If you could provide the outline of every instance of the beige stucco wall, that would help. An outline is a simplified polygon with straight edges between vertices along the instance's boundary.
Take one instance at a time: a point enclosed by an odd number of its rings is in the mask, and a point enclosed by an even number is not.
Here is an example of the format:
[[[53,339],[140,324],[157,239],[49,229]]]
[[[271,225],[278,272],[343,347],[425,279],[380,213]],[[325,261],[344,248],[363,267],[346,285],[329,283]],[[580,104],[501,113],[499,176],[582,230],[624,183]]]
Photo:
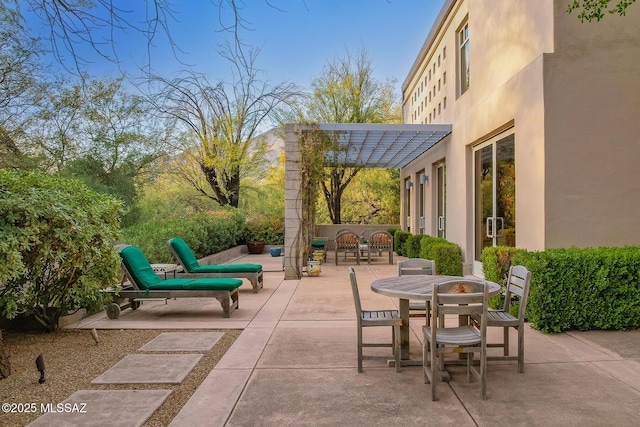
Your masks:
[[[471,51],[471,83],[468,91],[457,97],[455,79],[447,79],[446,97],[452,101],[434,123],[452,123],[452,134],[401,171],[401,179],[414,176],[417,171],[431,167],[445,157],[447,168],[447,239],[461,244],[467,268],[473,259],[474,227],[473,149],[497,130],[512,125],[516,150],[516,246],[536,250],[553,247],[618,246],[640,243],[640,227],[636,224],[640,207],[640,29],[640,7],[632,5],[624,18],[608,15],[599,23],[581,23],[574,14],[566,14],[566,0],[543,0],[531,2],[493,0],[447,1],[444,7],[448,12],[421,63],[415,64],[403,87],[405,100],[403,114],[406,121],[414,120],[415,101],[408,102],[443,45],[447,46],[446,74],[452,76],[456,73],[456,31],[468,15]],[[434,223],[435,201],[433,191],[429,186],[431,233],[435,234]],[[418,217],[414,199],[412,217]]]
[[[546,187],[545,238],[547,247],[587,246],[619,246],[640,244],[640,228],[638,224],[640,202],[640,5],[631,5],[625,17],[608,15],[600,22],[581,24],[574,16],[563,13],[559,3],[556,7],[556,52],[545,58]]]
[[[438,42],[430,49],[438,53],[445,44],[447,51],[446,74],[455,78],[447,78],[447,108],[439,119],[444,123],[452,123],[453,127],[451,135],[401,171],[401,178],[413,175],[420,169],[432,169],[439,160],[446,159],[447,175],[447,239],[461,245],[468,273],[473,257],[474,243],[473,145],[480,143],[497,130],[512,124],[516,142],[516,206],[517,246],[538,249],[544,248],[544,146],[543,53],[553,51],[552,17],[553,13],[552,1],[521,2],[490,0],[452,2],[451,12],[441,27],[442,34],[437,35]],[[469,22],[471,53],[471,83],[467,93],[457,95],[456,33],[466,18]],[[430,184],[428,197],[431,226],[429,234],[435,234],[435,195]],[[405,98],[425,75],[417,73],[405,86]],[[405,103],[404,118],[411,117],[409,102]],[[415,67],[427,71],[429,67]]]

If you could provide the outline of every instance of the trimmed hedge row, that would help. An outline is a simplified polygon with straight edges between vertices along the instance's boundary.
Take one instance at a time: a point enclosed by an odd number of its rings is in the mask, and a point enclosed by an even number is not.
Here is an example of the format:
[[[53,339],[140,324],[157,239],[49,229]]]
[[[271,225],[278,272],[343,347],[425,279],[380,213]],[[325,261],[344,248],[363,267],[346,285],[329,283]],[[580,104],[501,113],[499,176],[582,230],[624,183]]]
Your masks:
[[[183,219],[164,221],[155,221],[137,225],[121,230],[121,242],[140,247],[150,263],[172,263],[173,259],[167,244],[167,240],[174,237],[182,237],[194,252],[196,257],[199,258],[228,249],[235,246],[243,239],[245,217],[238,210],[225,210],[208,213],[194,214]]]
[[[523,250],[507,250],[503,248],[489,248],[484,250],[494,252],[483,256],[483,264],[486,279],[493,280],[497,270],[502,274],[506,270],[499,260],[506,262],[506,258],[511,258],[510,263],[514,265],[524,265],[533,273],[526,316],[536,329],[546,332],[560,332],[568,330],[612,329],[618,330],[640,328],[640,247],[625,247],[623,248],[551,249],[539,252],[530,252]]]
[[[436,264],[436,274],[458,276],[462,276],[462,259],[461,248],[456,244],[450,242],[444,239],[425,235],[412,235],[411,233],[397,230],[394,234],[394,247],[395,251],[398,255],[410,258],[422,258],[434,260]]]

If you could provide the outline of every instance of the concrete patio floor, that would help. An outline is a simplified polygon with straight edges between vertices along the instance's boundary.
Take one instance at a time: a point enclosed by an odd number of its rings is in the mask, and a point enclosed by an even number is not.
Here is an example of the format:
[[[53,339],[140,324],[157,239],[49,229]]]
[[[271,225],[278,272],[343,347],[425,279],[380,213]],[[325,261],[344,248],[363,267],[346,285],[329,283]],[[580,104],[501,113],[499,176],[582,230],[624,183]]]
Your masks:
[[[364,360],[364,373],[358,373],[356,367],[356,321],[347,268],[356,261],[343,262],[337,268],[331,253],[319,277],[304,277],[298,281],[284,281],[280,258],[273,258],[267,254],[242,256],[242,262],[264,264],[265,288],[253,295],[248,284],[241,289],[238,309],[226,320],[217,301],[190,299],[146,302],[137,310],[124,310],[117,321],[99,313],[67,327],[71,328],[208,329],[242,328],[243,332],[174,419],[171,426],[321,426],[400,425],[407,426],[444,425],[475,426],[554,425],[599,426],[638,425],[640,417],[640,332],[589,331],[547,335],[527,327],[525,340],[526,352],[524,374],[518,374],[515,362],[488,362],[487,401],[481,401],[478,382],[468,383],[463,368],[451,368],[452,382],[438,384],[438,401],[432,402],[429,385],[424,385],[421,366],[403,367],[399,375],[382,360]],[[355,266],[364,308],[397,308],[398,301],[372,292],[369,286],[372,280],[396,275],[396,266],[387,264],[384,257],[369,265]],[[421,358],[421,329],[424,319],[411,318],[411,356]],[[389,339],[388,328],[369,328],[364,339]],[[368,349],[368,353],[388,354],[387,349]],[[489,335],[496,337],[502,332],[492,327]],[[514,332],[511,342],[514,354],[516,341]],[[123,401],[122,412],[127,413],[127,403]]]

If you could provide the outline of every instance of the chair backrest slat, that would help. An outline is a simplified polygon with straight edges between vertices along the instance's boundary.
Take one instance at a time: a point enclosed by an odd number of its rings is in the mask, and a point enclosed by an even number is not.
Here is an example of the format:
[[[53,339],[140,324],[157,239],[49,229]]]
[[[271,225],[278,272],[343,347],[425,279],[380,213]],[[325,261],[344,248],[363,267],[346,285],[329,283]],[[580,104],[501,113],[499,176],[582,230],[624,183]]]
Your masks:
[[[526,308],[531,279],[531,272],[521,265],[519,265],[510,267],[507,282],[507,287],[505,295],[505,300],[504,311],[509,312],[512,293],[520,297],[520,305],[518,317],[524,322],[524,319]]]
[[[403,261],[398,261],[398,276],[411,275],[435,275],[436,270],[435,267],[435,261],[422,258],[411,258]]]
[[[357,282],[355,270],[353,267],[349,267],[349,273],[352,291],[353,296],[356,310],[357,317],[359,322],[361,318],[362,309]]]

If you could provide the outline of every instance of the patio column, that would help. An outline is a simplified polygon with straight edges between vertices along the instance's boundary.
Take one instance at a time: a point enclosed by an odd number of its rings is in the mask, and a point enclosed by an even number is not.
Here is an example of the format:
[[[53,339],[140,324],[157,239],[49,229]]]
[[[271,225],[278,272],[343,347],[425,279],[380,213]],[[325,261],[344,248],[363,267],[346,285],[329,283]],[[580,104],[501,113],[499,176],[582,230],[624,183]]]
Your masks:
[[[304,237],[302,227],[302,196],[301,192],[302,186],[301,164],[300,163],[301,156],[299,140],[299,134],[302,128],[297,124],[285,124],[285,237],[284,264],[285,280],[297,280],[301,278],[302,272],[303,260],[301,243]]]

